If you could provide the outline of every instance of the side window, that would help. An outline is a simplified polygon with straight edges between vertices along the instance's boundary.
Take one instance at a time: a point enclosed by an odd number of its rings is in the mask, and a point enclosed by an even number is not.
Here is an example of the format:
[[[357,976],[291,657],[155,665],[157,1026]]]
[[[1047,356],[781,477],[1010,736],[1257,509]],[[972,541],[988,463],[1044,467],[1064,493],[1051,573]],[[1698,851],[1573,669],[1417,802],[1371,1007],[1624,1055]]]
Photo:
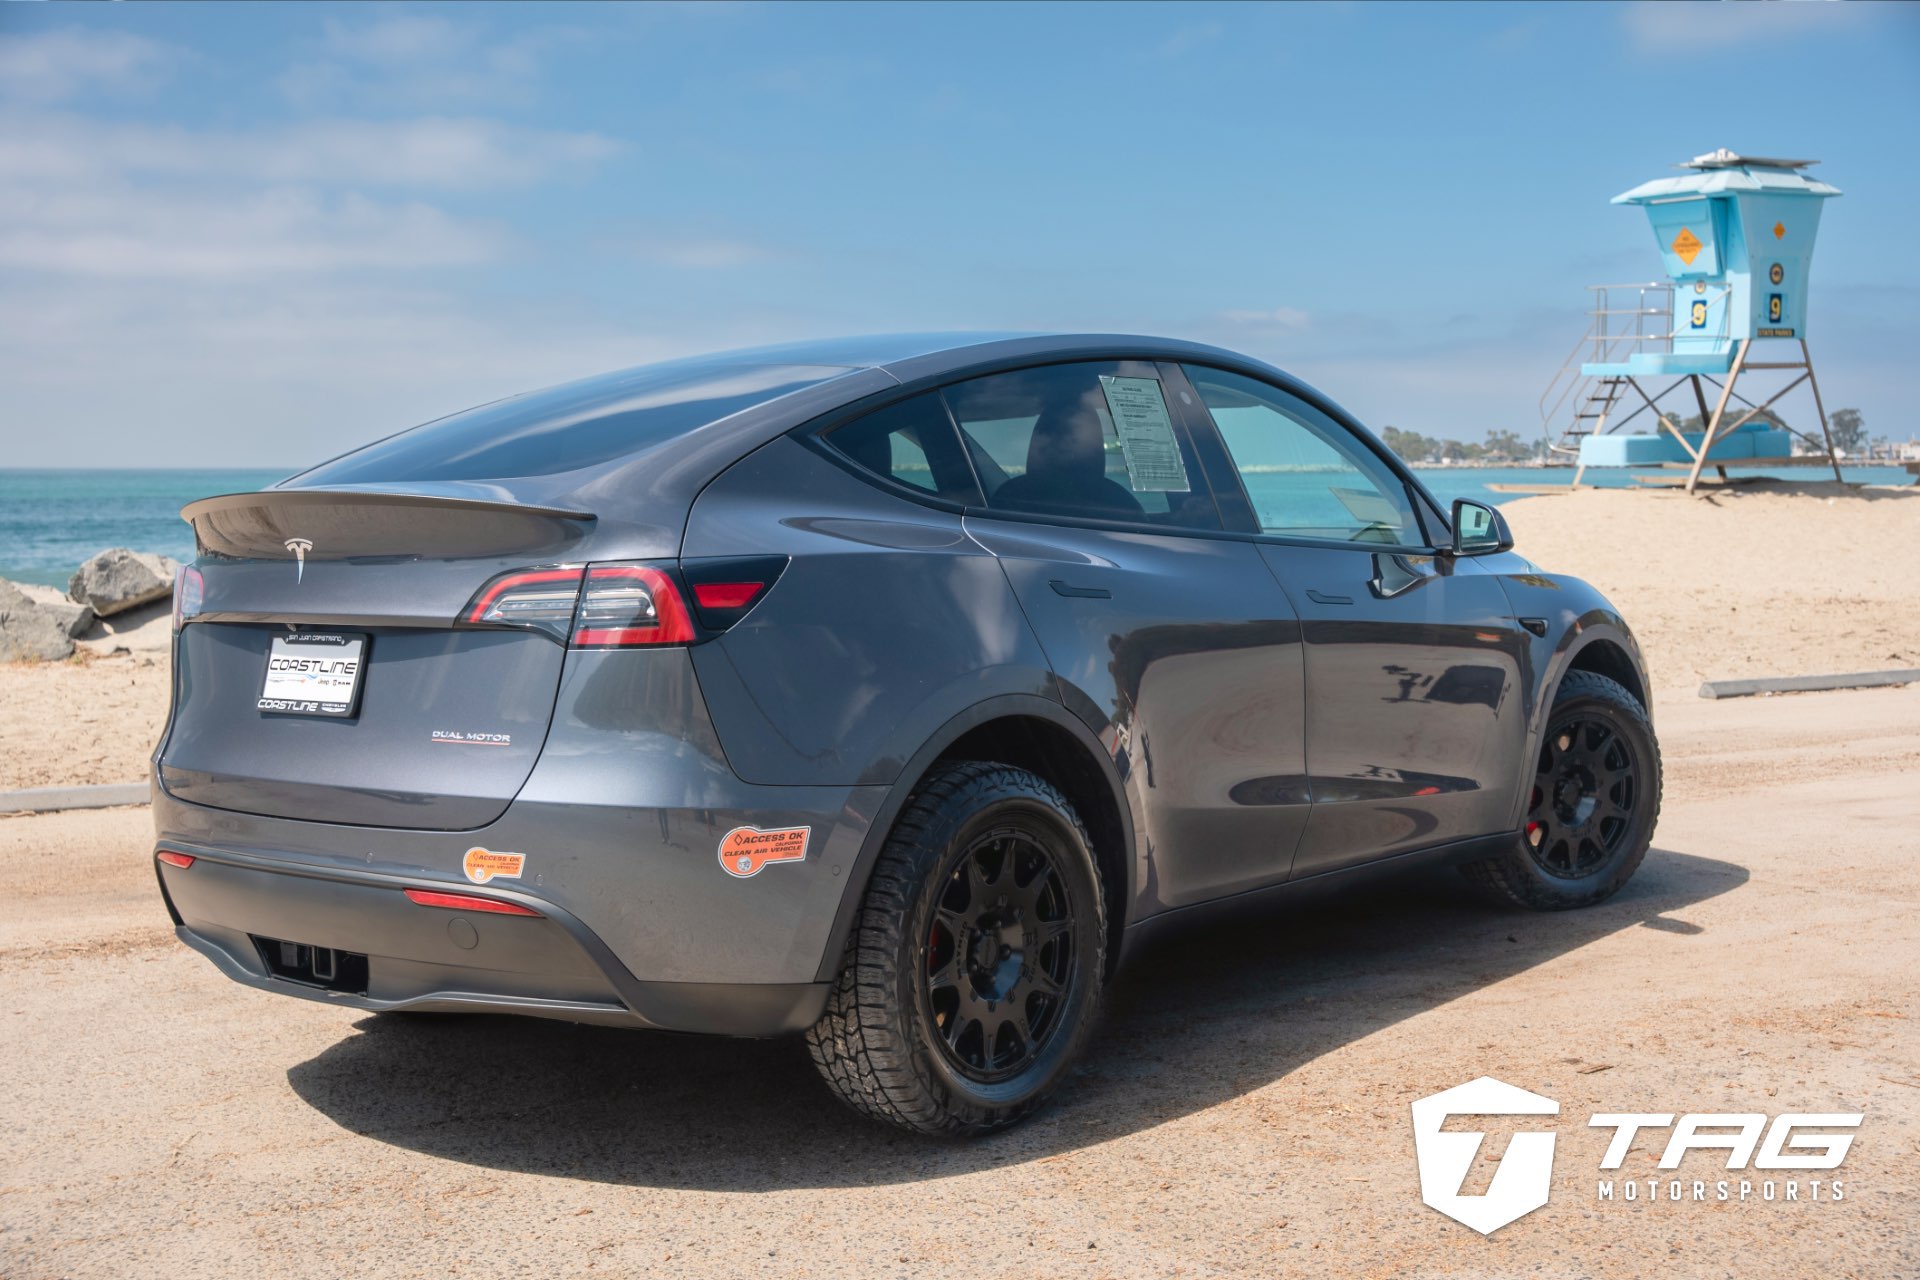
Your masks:
[[[1187,436],[1170,412],[1155,365],[1145,362],[1104,362],[1049,366],[981,377],[947,387],[946,396],[990,508],[1016,512],[1113,520],[1191,529],[1219,530],[1219,517]]]
[[[1340,424],[1274,387],[1241,375],[1190,365],[1185,370],[1211,416],[1239,474],[1263,532],[1346,542],[1421,546],[1426,540],[1400,477]]]
[[[836,450],[866,470],[933,495],[970,505],[979,501],[966,460],[959,449],[950,420],[937,392],[929,392],[877,411],[833,429],[824,437]]]

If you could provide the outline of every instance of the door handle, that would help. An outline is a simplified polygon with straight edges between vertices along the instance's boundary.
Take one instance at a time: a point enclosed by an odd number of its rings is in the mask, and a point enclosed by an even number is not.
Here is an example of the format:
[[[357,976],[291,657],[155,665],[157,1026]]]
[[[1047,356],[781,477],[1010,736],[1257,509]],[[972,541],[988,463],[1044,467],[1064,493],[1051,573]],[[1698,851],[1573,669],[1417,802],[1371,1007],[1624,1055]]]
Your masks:
[[[1080,586],[1068,583],[1059,579],[1052,579],[1049,585],[1056,594],[1069,598],[1111,599],[1111,592],[1108,588]]]
[[[1353,600],[1350,596],[1325,594],[1310,588],[1306,590],[1306,594],[1312,601],[1322,604],[1353,605]]]

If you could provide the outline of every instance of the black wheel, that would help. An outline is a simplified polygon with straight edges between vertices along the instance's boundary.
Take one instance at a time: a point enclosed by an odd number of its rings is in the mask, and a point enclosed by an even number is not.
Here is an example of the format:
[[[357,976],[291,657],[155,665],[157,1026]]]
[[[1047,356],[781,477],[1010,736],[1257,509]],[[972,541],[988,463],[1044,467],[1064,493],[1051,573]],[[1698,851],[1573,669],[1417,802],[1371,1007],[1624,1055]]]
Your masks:
[[[931,1134],[974,1135],[1011,1125],[1037,1108],[1075,1058],[1090,1029],[1105,977],[1105,910],[1086,829],[1061,793],[1025,770],[993,763],[959,762],[937,768],[909,801],[880,855],[825,1014],[806,1035],[812,1057],[829,1086],[854,1109],[880,1120]]]
[[[1623,685],[1594,672],[1569,671],[1557,692],[1531,780],[1523,826],[1511,849],[1500,856],[1462,866],[1463,873],[1498,899],[1540,911],[1590,906],[1611,896],[1632,876],[1648,850],[1661,802],[1661,765],[1658,746],[1644,708]]]

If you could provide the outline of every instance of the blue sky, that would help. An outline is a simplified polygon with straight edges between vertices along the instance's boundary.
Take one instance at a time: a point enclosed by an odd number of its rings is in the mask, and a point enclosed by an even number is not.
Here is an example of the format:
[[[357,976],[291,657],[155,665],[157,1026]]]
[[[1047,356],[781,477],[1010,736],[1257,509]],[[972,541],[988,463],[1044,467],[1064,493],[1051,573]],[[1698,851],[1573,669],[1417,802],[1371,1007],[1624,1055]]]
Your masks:
[[[1232,346],[1299,372],[1371,423],[1477,440],[1496,427],[1538,435],[1537,397],[1584,326],[1585,284],[1651,278],[1660,270],[1643,215],[1607,199],[1712,147],[1820,158],[1818,174],[1847,193],[1824,212],[1809,326],[1830,407],[1858,405],[1876,434],[1912,433],[1920,336],[1920,8],[1787,2],[1769,5],[1074,6],[0,6],[0,465],[295,465],[456,408],[578,375],[688,352],[823,335],[915,329],[1076,329],[1168,333]]]

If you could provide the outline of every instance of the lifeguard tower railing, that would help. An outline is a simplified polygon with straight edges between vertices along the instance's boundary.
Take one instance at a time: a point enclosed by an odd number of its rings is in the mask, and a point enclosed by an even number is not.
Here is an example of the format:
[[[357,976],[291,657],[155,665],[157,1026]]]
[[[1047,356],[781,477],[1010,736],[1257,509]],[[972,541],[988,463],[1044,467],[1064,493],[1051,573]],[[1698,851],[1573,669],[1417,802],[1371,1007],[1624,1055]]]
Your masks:
[[[1622,417],[1614,417],[1626,384],[1624,377],[1586,374],[1583,364],[1624,365],[1634,353],[1672,353],[1675,332],[1672,326],[1674,283],[1667,281],[1587,286],[1593,298],[1586,333],[1576,342],[1538,401],[1543,430],[1551,453],[1576,457],[1583,437],[1627,423],[1650,407],[1644,403]],[[1705,299],[1723,335],[1730,310],[1726,304],[1730,286],[1712,286]]]

